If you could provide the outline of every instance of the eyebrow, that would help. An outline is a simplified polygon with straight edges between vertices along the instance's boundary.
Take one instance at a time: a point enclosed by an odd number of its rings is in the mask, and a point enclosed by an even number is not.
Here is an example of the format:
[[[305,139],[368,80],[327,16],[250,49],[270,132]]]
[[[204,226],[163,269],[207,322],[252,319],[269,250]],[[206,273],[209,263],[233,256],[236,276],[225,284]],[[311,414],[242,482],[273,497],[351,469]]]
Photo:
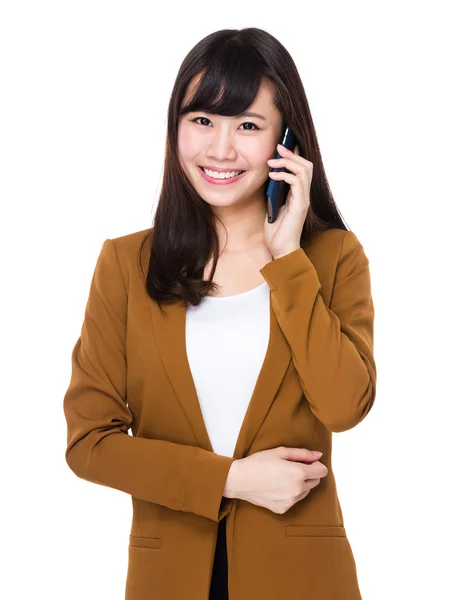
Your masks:
[[[249,111],[247,111],[243,113],[238,116],[243,117],[247,116],[250,117],[254,117],[266,121],[264,120],[268,120],[265,117],[257,113]]]
[[[235,116],[237,117],[235,118],[248,117],[252,117],[260,119],[264,121],[267,121],[266,117],[260,114],[251,111],[247,111]],[[194,110],[196,111],[191,111],[194,112],[207,112],[203,110]],[[211,113],[206,113],[209,114]]]

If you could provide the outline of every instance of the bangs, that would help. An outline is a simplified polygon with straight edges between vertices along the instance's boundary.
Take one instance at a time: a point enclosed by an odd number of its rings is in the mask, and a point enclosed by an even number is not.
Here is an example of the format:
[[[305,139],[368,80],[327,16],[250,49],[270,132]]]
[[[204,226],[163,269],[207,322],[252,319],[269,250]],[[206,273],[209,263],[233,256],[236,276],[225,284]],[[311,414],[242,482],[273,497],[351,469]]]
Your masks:
[[[199,111],[226,116],[237,116],[244,112],[254,101],[258,93],[264,74],[264,65],[256,52],[249,47],[242,47],[236,46],[236,54],[228,44],[218,56],[213,57],[209,65],[203,69],[202,75],[193,92],[193,96],[186,106],[181,108],[180,115],[192,112]]]

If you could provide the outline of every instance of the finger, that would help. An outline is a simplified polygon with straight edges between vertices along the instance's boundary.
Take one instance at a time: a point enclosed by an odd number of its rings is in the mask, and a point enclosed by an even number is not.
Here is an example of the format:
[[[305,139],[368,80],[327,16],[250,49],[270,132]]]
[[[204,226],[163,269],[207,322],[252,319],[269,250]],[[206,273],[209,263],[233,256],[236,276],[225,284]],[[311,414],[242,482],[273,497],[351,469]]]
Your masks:
[[[316,477],[320,478],[324,477],[328,474],[328,470],[326,466],[318,461],[311,464],[306,465],[305,469],[303,469],[305,479],[308,480],[307,478],[312,478]]]
[[[269,177],[276,180],[283,180],[290,184],[290,185],[294,185],[295,184],[297,180],[297,176],[295,174],[284,172],[286,171],[276,172],[272,171],[269,173]]]
[[[309,489],[312,489],[316,487],[320,482],[320,478],[315,478],[317,479],[307,479],[306,482],[306,487],[307,485]]]
[[[319,462],[318,463],[314,463],[311,465],[312,471],[311,469],[310,474],[319,478],[323,478],[324,477],[328,474],[328,470],[326,466]]]
[[[289,171],[296,175],[300,175],[305,173],[302,163],[299,167],[297,162],[291,158],[287,158],[283,157],[278,159],[269,159],[268,161],[269,165],[273,168],[279,168],[284,167]]]
[[[293,151],[280,144],[279,143],[277,147],[279,155],[283,155],[286,157],[288,156],[293,158],[297,157],[302,158],[299,154],[299,150],[298,145],[295,146]]]
[[[310,488],[302,493],[297,497],[296,502],[300,501],[301,500],[307,496],[310,492]]]
[[[277,149],[278,147],[278,153],[284,157],[282,158],[289,158],[298,163],[305,166],[307,168],[313,170],[313,163],[305,158],[299,154],[299,149],[297,144],[295,147],[294,152],[279,144],[278,143]]]
[[[305,172],[309,168],[304,159],[296,154],[291,153],[290,155],[278,158],[267,159],[267,163],[272,167],[275,168],[283,166],[289,170],[299,175],[300,174]]]

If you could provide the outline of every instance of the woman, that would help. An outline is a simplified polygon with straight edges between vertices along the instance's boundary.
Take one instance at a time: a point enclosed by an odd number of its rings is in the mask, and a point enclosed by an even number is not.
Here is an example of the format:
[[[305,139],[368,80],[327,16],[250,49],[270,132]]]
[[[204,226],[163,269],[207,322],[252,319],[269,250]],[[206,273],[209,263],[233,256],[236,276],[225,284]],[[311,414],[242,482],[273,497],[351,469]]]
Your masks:
[[[131,494],[133,507],[126,592],[126,600],[165,599],[355,600],[361,598],[353,554],[347,537],[331,465],[331,433],[351,429],[367,416],[375,400],[376,370],[373,354],[373,308],[368,260],[358,239],[343,223],[329,189],[308,104],[296,66],[285,48],[265,30],[221,30],[205,37],[189,53],[178,72],[169,107],[164,180],[153,227],[104,242],[94,272],[81,333],[72,353],[72,377],[63,402],[68,426],[67,463],[78,477]],[[286,181],[289,191],[275,223],[268,223],[266,188],[272,178]],[[298,141],[293,152],[278,145],[287,120]]]

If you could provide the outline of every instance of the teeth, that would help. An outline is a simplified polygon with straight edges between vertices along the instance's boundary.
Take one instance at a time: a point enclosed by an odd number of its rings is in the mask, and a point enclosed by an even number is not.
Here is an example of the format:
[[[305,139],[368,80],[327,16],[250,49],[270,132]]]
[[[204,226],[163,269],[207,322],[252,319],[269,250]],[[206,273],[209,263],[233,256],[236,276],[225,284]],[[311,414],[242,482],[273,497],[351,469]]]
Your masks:
[[[214,171],[208,170],[203,168],[204,172],[209,176],[215,179],[224,179],[231,178],[240,174],[243,171],[235,171],[223,173],[221,173]]]

